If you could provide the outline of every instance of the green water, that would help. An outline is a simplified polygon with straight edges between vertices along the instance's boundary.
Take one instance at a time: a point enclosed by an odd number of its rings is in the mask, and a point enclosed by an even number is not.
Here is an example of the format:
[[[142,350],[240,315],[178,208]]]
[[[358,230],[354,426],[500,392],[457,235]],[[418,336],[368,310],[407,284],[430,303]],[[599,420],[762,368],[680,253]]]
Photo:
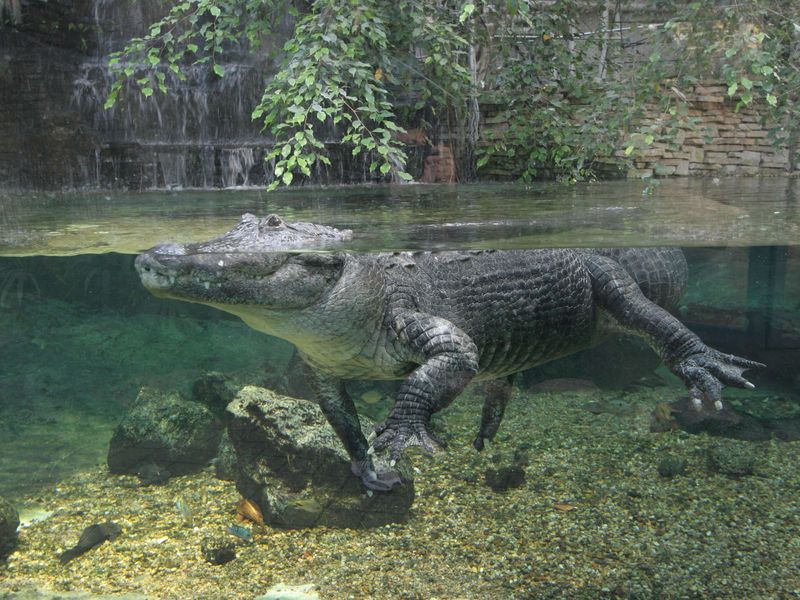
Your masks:
[[[269,386],[283,370],[293,350],[287,343],[258,333],[224,313],[202,306],[153,298],[141,286],[132,265],[135,253],[164,240],[197,241],[226,232],[245,211],[354,229],[350,250],[635,246],[663,244],[684,247],[690,267],[689,285],[676,314],[710,346],[765,362],[769,367],[751,374],[757,390],[726,390],[725,399],[738,409],[763,419],[800,419],[800,181],[779,179],[667,180],[648,192],[640,181],[576,185],[512,185],[365,187],[295,190],[268,195],[258,191],[49,194],[0,193],[0,496],[53,516],[23,532],[20,558],[6,574],[16,584],[28,580],[66,590],[145,591],[152,597],[182,597],[163,581],[220,581],[215,597],[254,598],[258,578],[244,566],[207,573],[198,565],[191,530],[173,524],[174,500],[219,487],[220,501],[209,513],[229,519],[236,491],[205,473],[157,489],[138,487],[135,478],[108,477],[104,466],[110,435],[143,386],[189,394],[193,383],[207,371],[223,372],[240,382]],[[353,568],[378,560],[372,546],[390,548],[384,572],[425,574],[408,584],[408,597],[476,598],[495,597],[726,597],[724,580],[743,586],[749,597],[795,597],[800,589],[797,507],[799,441],[734,442],[759,458],[758,475],[735,480],[709,470],[704,456],[721,442],[716,438],[679,432],[650,433],[649,416],[656,405],[685,394],[682,385],[636,342],[618,341],[524,372],[496,446],[478,456],[469,446],[481,409],[473,387],[441,416],[452,446],[443,459],[415,458],[420,492],[411,523],[390,531],[319,533],[317,542],[353,547],[354,564],[336,552],[312,565],[302,554],[279,559],[269,552],[283,543],[310,553],[306,531],[259,544],[231,565],[269,564],[281,577],[330,583],[321,597],[391,597],[373,587],[374,573]],[[147,544],[170,537],[171,571],[125,563],[121,570],[141,574],[115,585],[111,575],[93,572],[91,553],[66,570],[50,562],[64,535],[77,538],[82,525],[129,514],[148,515]],[[522,452],[528,456],[528,482],[518,490],[496,495],[483,483],[483,470]],[[388,402],[374,403],[375,389],[367,382],[350,388],[360,411],[375,420],[387,414]],[[688,474],[670,481],[660,478],[655,468],[665,451],[687,457]],[[118,561],[133,560],[138,547],[122,538]],[[553,512],[552,503],[580,506],[573,512]],[[452,563],[454,572],[450,577],[438,567]],[[403,545],[406,537],[428,546]]]

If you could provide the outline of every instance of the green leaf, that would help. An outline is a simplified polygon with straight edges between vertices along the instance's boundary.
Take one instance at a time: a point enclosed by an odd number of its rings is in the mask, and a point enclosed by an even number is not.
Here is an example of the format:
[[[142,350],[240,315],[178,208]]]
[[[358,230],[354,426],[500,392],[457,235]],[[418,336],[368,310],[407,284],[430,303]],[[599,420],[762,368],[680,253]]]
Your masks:
[[[406,181],[413,181],[413,176],[408,173],[404,171],[400,171],[396,173],[400,178]]]
[[[774,107],[777,106],[777,98],[775,95],[771,94],[767,94],[766,99],[769,104]]]
[[[388,173],[391,169],[391,165],[388,163],[383,163],[380,168],[380,173],[384,174]]]
[[[633,145],[630,145],[625,149],[624,154],[627,156],[629,156],[633,153],[634,149],[635,149]]]
[[[216,6],[212,6],[209,8],[209,12],[215,17],[219,17],[221,14],[221,9]]]
[[[654,141],[654,136],[651,134],[649,134],[645,136],[645,143],[648,145],[652,145]]]
[[[291,171],[288,171],[283,174],[282,180],[283,182],[287,186],[291,184],[293,179],[293,175]]]
[[[220,77],[223,77],[225,73],[225,70],[223,66],[218,63],[214,63],[213,70],[216,75]]]
[[[461,15],[460,13],[459,19],[460,23],[464,23],[474,13],[475,9],[475,4],[471,3],[466,3],[462,8]]]
[[[738,84],[739,83],[735,82],[728,87],[727,93],[729,97],[733,97],[738,89]]]
[[[745,76],[740,77],[740,82],[743,88],[747,90],[751,90],[753,86],[753,82],[748,78]]]
[[[154,92],[152,88],[150,87],[143,87],[141,91],[144,96],[148,97],[152,96]]]

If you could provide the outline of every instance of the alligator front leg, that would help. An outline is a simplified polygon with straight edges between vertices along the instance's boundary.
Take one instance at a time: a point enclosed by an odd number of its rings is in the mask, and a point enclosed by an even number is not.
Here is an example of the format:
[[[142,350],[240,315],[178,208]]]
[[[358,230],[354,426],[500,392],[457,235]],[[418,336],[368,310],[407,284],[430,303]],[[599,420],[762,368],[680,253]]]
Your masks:
[[[351,460],[351,471],[360,478],[366,487],[373,490],[386,491],[401,483],[399,475],[393,471],[377,472],[368,451],[368,444],[362,431],[355,406],[345,388],[343,380],[324,374],[303,363],[307,374],[309,383],[316,396],[322,412],[342,442]]]
[[[732,355],[725,354],[707,346],[693,333],[666,311],[646,298],[636,283],[618,263],[606,257],[592,255],[583,259],[591,275],[596,302],[603,309],[625,330],[645,338],[661,357],[669,368],[682,379],[689,390],[695,406],[699,411],[705,406],[718,410],[722,409],[721,392],[724,384],[744,388],[755,387],[741,375],[747,369],[765,366],[760,363]]]
[[[504,378],[488,381],[485,385],[485,395],[480,426],[478,434],[473,442],[473,447],[480,452],[484,448],[485,440],[493,440],[498,430],[513,389],[514,374]]]
[[[415,312],[401,312],[394,316],[392,327],[400,342],[409,350],[413,360],[420,364],[403,383],[397,395],[395,405],[384,423],[378,426],[375,431],[376,437],[372,443],[373,450],[379,451],[385,448],[390,448],[392,459],[397,459],[408,446],[419,445],[430,453],[445,445],[429,429],[431,415],[449,405],[474,376],[478,369],[478,354],[476,346],[467,334],[445,319]]]

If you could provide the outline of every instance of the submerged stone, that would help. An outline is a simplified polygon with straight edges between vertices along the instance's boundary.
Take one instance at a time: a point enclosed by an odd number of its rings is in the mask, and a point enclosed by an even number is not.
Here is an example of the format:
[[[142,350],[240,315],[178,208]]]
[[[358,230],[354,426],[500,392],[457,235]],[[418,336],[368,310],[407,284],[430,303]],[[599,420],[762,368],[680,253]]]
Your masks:
[[[301,528],[321,525],[352,528],[373,527],[406,520],[414,498],[414,486],[407,460],[402,460],[393,468],[400,471],[404,483],[388,492],[368,492],[351,471],[350,461],[341,443],[314,402],[286,397],[262,388],[248,386],[243,388],[228,408],[231,418],[228,425],[228,432],[237,457],[237,489],[243,497],[255,502],[261,509],[268,524],[276,527]],[[372,424],[362,418],[361,425],[366,435],[371,430]]]
[[[227,430],[222,433],[216,457],[212,461],[214,467],[215,475],[218,479],[226,481],[235,481],[236,477],[237,469],[236,453],[231,443]]]
[[[672,454],[667,454],[659,461],[657,469],[660,476],[664,478],[672,478],[679,475],[682,475],[686,472],[687,462],[685,458]]]
[[[497,468],[499,469],[487,469],[485,473],[485,480],[487,485],[495,492],[504,492],[510,489],[521,487],[525,481],[525,471],[523,467],[519,465],[513,465]]]
[[[109,445],[108,466],[112,473],[135,473],[148,465],[156,465],[174,475],[189,473],[203,468],[217,453],[223,426],[206,407],[196,402],[185,400],[178,393],[163,394],[149,388],[142,388],[135,403],[116,428]]]
[[[756,453],[761,446],[744,443],[724,443],[710,448],[708,456],[710,467],[717,472],[733,477],[739,477],[753,474],[757,465]]]
[[[223,422],[227,419],[226,406],[235,397],[239,387],[230,377],[222,373],[216,372],[209,372],[204,374],[193,383],[192,390],[192,400],[206,406],[219,420]]]
[[[4,558],[15,548],[17,541],[17,530],[20,523],[19,514],[15,507],[8,501],[0,496],[0,559]]]

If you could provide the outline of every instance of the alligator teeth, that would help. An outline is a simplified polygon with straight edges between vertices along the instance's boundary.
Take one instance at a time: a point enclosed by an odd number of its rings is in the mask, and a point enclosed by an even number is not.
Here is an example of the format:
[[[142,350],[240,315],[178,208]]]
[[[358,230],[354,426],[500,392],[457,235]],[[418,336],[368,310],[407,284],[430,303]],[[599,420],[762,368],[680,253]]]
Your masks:
[[[207,290],[210,288],[210,282],[207,281],[203,283],[204,288]]]

